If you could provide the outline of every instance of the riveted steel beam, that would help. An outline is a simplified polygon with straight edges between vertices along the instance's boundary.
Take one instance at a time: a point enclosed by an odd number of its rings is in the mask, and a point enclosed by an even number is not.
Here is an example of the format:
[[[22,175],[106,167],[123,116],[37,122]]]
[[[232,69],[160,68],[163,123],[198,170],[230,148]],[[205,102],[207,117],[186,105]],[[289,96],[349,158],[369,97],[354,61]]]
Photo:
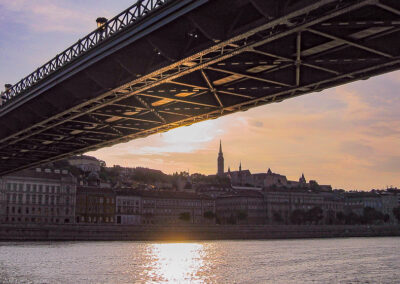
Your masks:
[[[371,57],[360,51],[359,58],[348,59],[336,52],[333,58],[310,58],[300,55],[302,42],[307,40],[308,30],[316,29],[331,19],[348,13],[378,2],[366,0],[354,2],[338,1],[325,1],[325,4],[337,3],[329,7],[333,10],[323,10],[316,13],[312,10],[323,6],[322,1],[304,8],[302,13],[296,12],[282,19],[277,19],[236,36],[231,39],[213,44],[213,46],[148,74],[142,74],[136,79],[68,110],[59,115],[52,116],[24,131],[1,140],[0,149],[12,143],[16,145],[30,139],[34,139],[47,134],[64,135],[71,131],[82,129],[80,124],[75,126],[74,122],[85,121],[87,116],[98,119],[98,126],[85,132],[70,137],[72,143],[76,142],[75,148],[59,155],[53,155],[42,162],[92,150],[137,138],[144,137],[208,119],[212,119],[238,111],[244,111],[255,106],[276,102],[326,88],[399,68],[398,55],[394,49],[380,48],[374,44],[373,50],[393,57],[384,56],[372,52]],[[271,69],[259,72],[246,69],[244,65],[235,69],[230,64],[242,56],[253,54],[257,50],[257,54],[277,59],[278,63]],[[296,38],[292,55],[272,57],[260,49],[265,46],[269,46],[282,42],[292,41]],[[192,90],[178,95],[172,92],[158,93],[157,88],[165,89],[164,84],[185,86]],[[129,102],[128,98],[140,98],[148,103],[138,110],[133,106],[128,106]],[[139,121],[141,126],[134,130],[129,128],[136,123],[125,123],[133,119],[152,120],[150,113],[154,114],[154,121],[150,122]],[[351,42],[342,42],[343,47],[355,47],[353,43],[364,45],[368,49],[367,39],[361,42],[351,38]],[[188,74],[201,75],[201,70],[206,70],[206,84],[196,82],[195,77]],[[105,106],[130,107],[132,115],[123,116],[123,110]],[[380,35],[397,32],[392,29],[374,34],[378,41]],[[213,105],[213,94],[219,97],[217,105]],[[15,166],[19,169],[36,164],[33,162],[25,165]],[[57,132],[56,129],[63,131],[63,127],[68,128],[66,133]],[[351,67],[351,61],[361,63]],[[233,21],[241,21],[242,17],[236,17]],[[347,40],[347,36],[342,35],[338,38]],[[325,72],[312,72],[313,68]],[[296,37],[302,34],[300,43]],[[322,31],[329,34],[329,28]],[[224,67],[220,67],[219,63],[225,63]],[[358,69],[356,73],[347,71]],[[118,115],[122,120],[114,120]],[[220,80],[218,86],[214,80]],[[262,66],[254,66],[262,70]],[[59,141],[53,141],[54,146]],[[106,135],[107,130],[112,134]],[[311,68],[299,68],[302,66]],[[232,26],[227,23],[226,27]]]
[[[357,48],[362,49],[375,54],[385,57],[389,58],[393,58],[393,56],[384,52],[371,48],[367,47],[352,40],[341,38],[337,36],[334,36],[325,32],[318,31],[314,29],[309,28],[306,30],[315,34],[341,42],[342,44],[346,44]]]

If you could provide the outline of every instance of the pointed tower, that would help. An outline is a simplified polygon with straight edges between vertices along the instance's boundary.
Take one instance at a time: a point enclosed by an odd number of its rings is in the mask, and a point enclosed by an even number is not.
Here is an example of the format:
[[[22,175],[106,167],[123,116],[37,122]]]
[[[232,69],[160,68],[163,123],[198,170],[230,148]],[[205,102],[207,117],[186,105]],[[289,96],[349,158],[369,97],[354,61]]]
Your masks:
[[[240,160],[239,169],[238,177],[239,181],[239,185],[241,185],[242,187],[243,183],[242,170],[241,162]]]
[[[302,175],[299,180],[299,183],[304,184],[306,183],[306,180],[304,176],[304,173],[302,173]]]
[[[222,143],[220,139],[220,145],[218,157],[217,162],[218,160],[218,170],[217,175],[221,177],[225,176],[224,175],[224,159],[222,149]]]

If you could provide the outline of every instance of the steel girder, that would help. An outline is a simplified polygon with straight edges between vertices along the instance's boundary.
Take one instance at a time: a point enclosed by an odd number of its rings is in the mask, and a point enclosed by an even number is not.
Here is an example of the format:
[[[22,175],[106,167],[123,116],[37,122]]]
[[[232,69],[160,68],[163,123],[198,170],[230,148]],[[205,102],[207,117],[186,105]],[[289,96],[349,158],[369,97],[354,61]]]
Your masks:
[[[85,57],[66,67],[65,73],[58,72],[55,84],[51,77],[22,103],[13,105],[9,102],[7,111],[0,111],[2,127],[0,138],[0,173],[4,174],[20,169],[161,132],[254,107],[283,100],[399,69],[400,63],[399,25],[400,19],[399,2],[390,0],[337,1],[333,0],[276,1],[252,0],[215,0],[211,1],[178,1],[171,1],[163,9],[149,17],[150,24],[143,20],[144,28],[133,27],[102,42]]]

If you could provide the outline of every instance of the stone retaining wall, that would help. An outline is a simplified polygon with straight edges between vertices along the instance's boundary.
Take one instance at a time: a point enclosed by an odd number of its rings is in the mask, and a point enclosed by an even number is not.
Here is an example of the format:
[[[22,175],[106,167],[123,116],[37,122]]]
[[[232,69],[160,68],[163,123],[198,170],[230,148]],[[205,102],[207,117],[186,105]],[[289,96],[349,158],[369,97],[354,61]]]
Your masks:
[[[87,241],[108,240],[112,241],[117,240],[136,240],[140,241],[151,240],[215,240],[238,239],[279,239],[302,238],[322,238],[345,237],[363,237],[386,236],[400,236],[400,226],[287,226],[242,226],[238,225],[232,226],[160,226],[123,226],[111,225],[107,226],[77,225],[39,226],[34,226],[0,225],[0,241]]]

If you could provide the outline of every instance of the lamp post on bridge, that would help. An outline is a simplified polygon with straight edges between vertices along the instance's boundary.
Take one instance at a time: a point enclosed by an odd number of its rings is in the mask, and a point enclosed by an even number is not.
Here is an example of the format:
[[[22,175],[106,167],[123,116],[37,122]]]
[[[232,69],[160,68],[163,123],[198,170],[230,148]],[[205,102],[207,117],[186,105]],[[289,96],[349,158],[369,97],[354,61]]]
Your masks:
[[[108,20],[107,18],[103,17],[98,17],[96,20],[98,30],[99,30],[100,35],[100,39],[103,39],[103,34],[106,28],[106,24]]]
[[[0,99],[0,106],[7,100],[8,96],[8,94],[10,90],[12,87],[12,85],[10,84],[5,84],[5,91],[3,92],[1,92]]]

